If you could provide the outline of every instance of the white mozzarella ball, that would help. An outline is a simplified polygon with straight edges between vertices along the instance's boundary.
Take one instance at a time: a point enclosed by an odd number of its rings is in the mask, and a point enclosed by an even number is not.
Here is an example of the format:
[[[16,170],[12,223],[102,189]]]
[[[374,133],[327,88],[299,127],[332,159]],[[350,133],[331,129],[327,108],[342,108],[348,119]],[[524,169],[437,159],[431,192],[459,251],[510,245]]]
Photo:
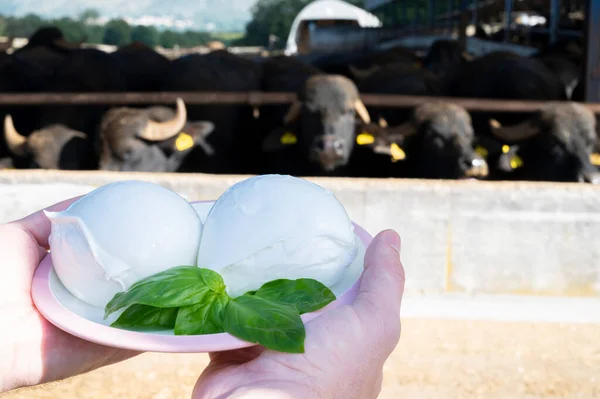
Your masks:
[[[85,302],[103,308],[116,293],[127,290],[137,281],[175,266],[188,265],[195,266],[202,230],[202,222],[191,204],[174,192],[156,184],[142,181],[121,181],[108,184],[92,191],[72,204],[63,212],[45,212],[51,222],[50,249],[54,268],[60,280],[73,295]]]
[[[309,278],[315,279],[330,287],[337,282],[357,255],[358,249],[352,224],[343,206],[331,192],[307,180],[283,175],[261,175],[244,180],[232,186],[216,201],[205,220],[203,233],[198,256],[198,267],[215,270],[224,278],[228,294],[235,297],[259,288],[263,283],[282,278],[288,279]]]

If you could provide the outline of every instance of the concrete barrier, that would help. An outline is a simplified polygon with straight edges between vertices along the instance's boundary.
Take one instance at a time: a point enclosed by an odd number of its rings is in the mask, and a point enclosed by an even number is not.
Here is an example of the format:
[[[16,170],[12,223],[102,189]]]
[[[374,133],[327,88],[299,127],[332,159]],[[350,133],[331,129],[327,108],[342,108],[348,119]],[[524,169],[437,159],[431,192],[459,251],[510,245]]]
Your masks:
[[[507,294],[582,296],[600,296],[600,188],[582,184],[555,184],[520,182],[429,181],[421,180],[308,178],[333,191],[344,205],[352,219],[373,234],[387,228],[394,228],[401,234],[403,243],[402,257],[407,273],[406,294],[426,294],[451,292]],[[2,171],[0,175],[0,223],[12,220],[68,197],[88,192],[97,187],[116,180],[135,179],[155,182],[175,191],[189,200],[215,199],[234,183],[248,177],[244,176],[86,172],[20,171]]]

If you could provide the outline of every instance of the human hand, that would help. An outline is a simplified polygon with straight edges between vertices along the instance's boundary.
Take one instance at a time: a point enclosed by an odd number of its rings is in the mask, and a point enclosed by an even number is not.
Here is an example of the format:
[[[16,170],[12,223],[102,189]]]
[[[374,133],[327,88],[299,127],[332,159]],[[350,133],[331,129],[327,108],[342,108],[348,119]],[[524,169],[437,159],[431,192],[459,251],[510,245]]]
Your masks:
[[[34,272],[40,262],[47,253],[50,230],[50,223],[41,210],[22,219],[6,224],[0,225],[0,267],[4,271],[0,280],[0,314],[2,318],[2,328],[0,328],[0,392],[57,380],[79,374],[135,356],[136,352],[106,347],[82,340],[66,333],[49,323],[37,310],[31,298],[30,290]],[[46,209],[53,211],[63,210],[78,198],[71,198]]]
[[[365,257],[365,269],[357,298],[351,306],[344,306],[329,312],[306,324],[305,354],[288,354],[267,350],[259,346],[238,350],[210,353],[210,365],[203,372],[196,384],[193,395],[194,399],[273,398],[328,398],[361,399],[376,398],[381,390],[384,363],[396,346],[400,337],[400,311],[405,279],[404,271],[399,258],[400,238],[394,231],[386,230],[376,236],[367,250]]]

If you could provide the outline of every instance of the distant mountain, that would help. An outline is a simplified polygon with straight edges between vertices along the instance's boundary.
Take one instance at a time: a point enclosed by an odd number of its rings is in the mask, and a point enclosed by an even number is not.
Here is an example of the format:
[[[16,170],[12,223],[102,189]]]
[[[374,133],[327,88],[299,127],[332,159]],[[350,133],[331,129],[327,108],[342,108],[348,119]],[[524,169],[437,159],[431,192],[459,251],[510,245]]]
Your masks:
[[[102,16],[111,18],[120,17],[139,18],[143,16],[169,16],[184,20],[192,20],[194,24],[193,29],[205,29],[208,24],[214,24],[215,30],[224,31],[242,31],[251,17],[250,9],[256,0],[136,0],[42,0],[0,0],[0,14],[7,16],[23,16],[31,12],[47,18],[56,18],[66,16],[74,17],[87,9],[97,9]]]

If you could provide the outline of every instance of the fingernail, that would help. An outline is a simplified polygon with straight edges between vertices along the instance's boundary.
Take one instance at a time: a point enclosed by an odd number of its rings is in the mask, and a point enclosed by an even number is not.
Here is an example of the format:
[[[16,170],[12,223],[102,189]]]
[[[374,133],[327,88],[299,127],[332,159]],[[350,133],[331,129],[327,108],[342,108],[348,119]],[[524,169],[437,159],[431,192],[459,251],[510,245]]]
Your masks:
[[[399,253],[400,253],[400,251],[401,241],[399,236],[396,232],[392,231],[390,231],[385,234],[384,240],[387,243]]]

